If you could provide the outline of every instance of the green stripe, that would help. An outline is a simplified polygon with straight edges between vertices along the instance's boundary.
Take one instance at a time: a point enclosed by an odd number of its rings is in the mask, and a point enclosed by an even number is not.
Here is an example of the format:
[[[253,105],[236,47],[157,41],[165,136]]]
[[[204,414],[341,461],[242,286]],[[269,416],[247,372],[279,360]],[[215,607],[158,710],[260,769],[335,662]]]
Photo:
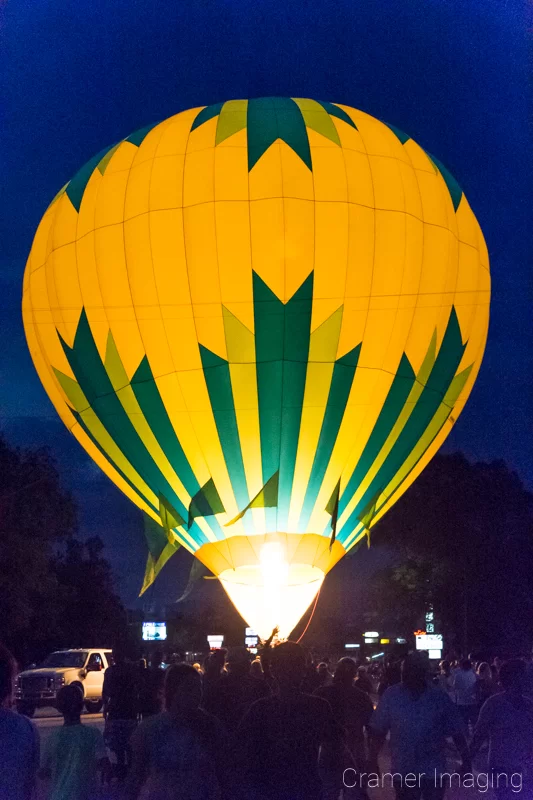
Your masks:
[[[336,442],[350,393],[362,345],[359,345],[335,363],[326,408],[316,451],[297,529],[301,532],[306,532],[308,523],[310,518]]]
[[[245,506],[251,501],[248,493],[245,473],[231,383],[229,363],[200,344],[199,346],[203,369],[214,418],[237,505],[240,509]],[[247,523],[245,519],[245,528]]]
[[[278,530],[285,531],[289,512],[301,423],[309,352],[313,291],[313,272],[308,277],[284,307],[284,367],[282,381],[282,405],[278,505],[277,522]]]
[[[409,135],[405,133],[398,128],[386,122],[383,122],[395,135],[402,144],[404,144],[412,138]]]
[[[422,391],[417,403],[385,461],[350,515],[343,525],[338,538],[342,540],[346,539],[356,527],[372,498],[382,491],[392,480],[415,447],[438,409],[450,387],[463,355],[466,345],[463,345],[460,328],[455,309],[453,307],[443,341],[426,385]]]
[[[278,138],[284,141],[302,160],[311,171],[312,169],[311,153],[305,124],[300,110],[294,101],[289,98],[261,98],[248,100],[247,117],[248,149],[248,166],[249,172],[265,152]]]
[[[415,381],[415,374],[405,353],[401,360],[399,367],[381,411],[371,434],[355,468],[342,494],[339,504],[339,516],[343,512],[378,455],[392,430],[403,408]]]
[[[168,460],[179,477],[189,495],[193,497],[200,489],[200,485],[184,452],[169,417],[150,367],[147,356],[144,356],[131,381],[131,387],[149,426]],[[214,518],[209,518],[207,522],[219,540],[225,537],[218,520]]]
[[[426,154],[430,159],[434,165],[440,172],[447,186],[455,210],[456,212],[463,195],[463,191],[457,181],[448,169],[435,157],[430,154],[426,151]]]
[[[273,474],[279,470],[280,462],[283,383],[284,325],[284,305],[254,271],[253,284],[256,364],[261,450],[263,483],[267,482]],[[277,531],[277,509],[267,509],[265,513],[267,532]]]
[[[75,209],[79,212],[83,195],[86,187],[92,174],[107,153],[115,147],[115,144],[105,148],[83,165],[67,185],[66,189],[66,193],[73,205]]]
[[[331,115],[345,122],[352,127],[357,130],[357,126],[345,111],[334,104],[326,101],[318,101],[323,108]]]
[[[191,132],[214,117],[218,116],[224,104],[223,102],[215,104],[206,107],[199,112],[195,118],[191,126]]]
[[[126,141],[138,147],[140,146],[150,131],[158,125],[159,121],[152,124],[146,126],[136,131],[126,138],[125,142]]]
[[[82,309],[73,348],[69,347],[58,332],[65,354],[73,372],[92,409],[107,430],[112,439],[156,495],[163,493],[185,519],[187,511],[171,485],[160,471],[133,425],[116,394],[96,347],[84,309]],[[202,542],[208,541],[200,528],[196,524],[193,537]]]
[[[314,100],[304,99],[293,99],[300,109],[306,126],[325,137],[339,146],[341,146],[339,135],[331,117],[322,105]]]

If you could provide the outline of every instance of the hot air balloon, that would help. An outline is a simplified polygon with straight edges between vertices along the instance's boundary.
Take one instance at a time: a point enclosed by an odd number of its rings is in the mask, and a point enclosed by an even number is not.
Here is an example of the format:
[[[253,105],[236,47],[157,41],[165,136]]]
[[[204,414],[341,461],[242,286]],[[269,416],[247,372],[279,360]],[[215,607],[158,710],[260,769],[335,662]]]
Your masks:
[[[445,439],[467,400],[480,366],[488,329],[490,284],[488,254],[481,230],[463,192],[451,173],[407,134],[353,107],[308,99],[264,98],[230,101],[188,110],[134,133],[91,159],[55,197],[38,226],[24,276],[23,315],[27,340],[37,372],[60,417],[97,464],[151,518],[144,591],[179,545],[187,549],[217,576],[243,618],[264,638],[278,625],[281,638],[288,636],[316,595],[327,573],[346,552],[368,539],[372,528],[415,479]]]

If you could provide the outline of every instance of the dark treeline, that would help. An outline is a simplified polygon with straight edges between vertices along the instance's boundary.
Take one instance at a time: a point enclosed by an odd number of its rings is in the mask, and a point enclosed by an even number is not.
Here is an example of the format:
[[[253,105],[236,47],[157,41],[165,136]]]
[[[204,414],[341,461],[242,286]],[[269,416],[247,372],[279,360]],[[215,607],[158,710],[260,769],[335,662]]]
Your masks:
[[[533,640],[533,496],[504,462],[471,463],[461,454],[436,456],[406,493],[376,527],[373,533],[372,546],[388,549],[394,562],[376,574],[370,584],[364,611],[369,622],[372,618],[406,633],[412,632],[414,625],[424,628],[424,613],[428,603],[434,603],[438,631],[444,635],[445,643],[459,651],[496,648],[510,654],[530,651]]]
[[[23,664],[40,658],[56,646],[107,646],[126,633],[126,617],[120,601],[114,592],[111,571],[102,554],[103,544],[97,536],[81,542],[77,537],[78,529],[76,505],[70,494],[64,490],[52,458],[46,450],[19,450],[11,447],[0,437],[0,640],[9,647]]]

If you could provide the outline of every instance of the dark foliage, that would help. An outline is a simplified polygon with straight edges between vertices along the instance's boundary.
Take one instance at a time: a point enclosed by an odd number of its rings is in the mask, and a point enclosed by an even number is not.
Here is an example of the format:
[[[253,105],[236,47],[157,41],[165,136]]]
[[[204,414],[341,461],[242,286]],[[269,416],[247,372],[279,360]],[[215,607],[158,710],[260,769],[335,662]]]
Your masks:
[[[103,543],[95,537],[83,543],[76,539],[77,527],[76,506],[71,496],[62,488],[54,462],[46,450],[20,450],[12,448],[0,437],[0,640],[10,647],[22,663],[38,659],[52,648],[66,646],[103,646],[112,643],[120,634],[126,624],[125,615],[119,600],[113,591],[113,582],[109,566],[102,556]]]

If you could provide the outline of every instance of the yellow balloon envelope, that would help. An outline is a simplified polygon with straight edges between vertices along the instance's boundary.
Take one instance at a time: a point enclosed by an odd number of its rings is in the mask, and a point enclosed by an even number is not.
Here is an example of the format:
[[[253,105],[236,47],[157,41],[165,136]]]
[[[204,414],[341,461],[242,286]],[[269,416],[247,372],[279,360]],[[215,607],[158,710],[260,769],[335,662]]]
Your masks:
[[[447,169],[403,132],[351,107],[306,99],[264,98],[232,101],[186,111],[129,136],[89,161],[56,196],[39,225],[25,271],[23,298],[24,327],[36,369],[61,418],[98,465],[153,520],[147,531],[149,554],[143,591],[181,544],[216,574],[243,617],[264,637],[277,625],[287,637],[318,591],[325,575],[349,549],[357,545],[418,475],[445,439],[467,399],[480,366],[488,328],[490,285],[488,256],[481,230],[458,183]]]

